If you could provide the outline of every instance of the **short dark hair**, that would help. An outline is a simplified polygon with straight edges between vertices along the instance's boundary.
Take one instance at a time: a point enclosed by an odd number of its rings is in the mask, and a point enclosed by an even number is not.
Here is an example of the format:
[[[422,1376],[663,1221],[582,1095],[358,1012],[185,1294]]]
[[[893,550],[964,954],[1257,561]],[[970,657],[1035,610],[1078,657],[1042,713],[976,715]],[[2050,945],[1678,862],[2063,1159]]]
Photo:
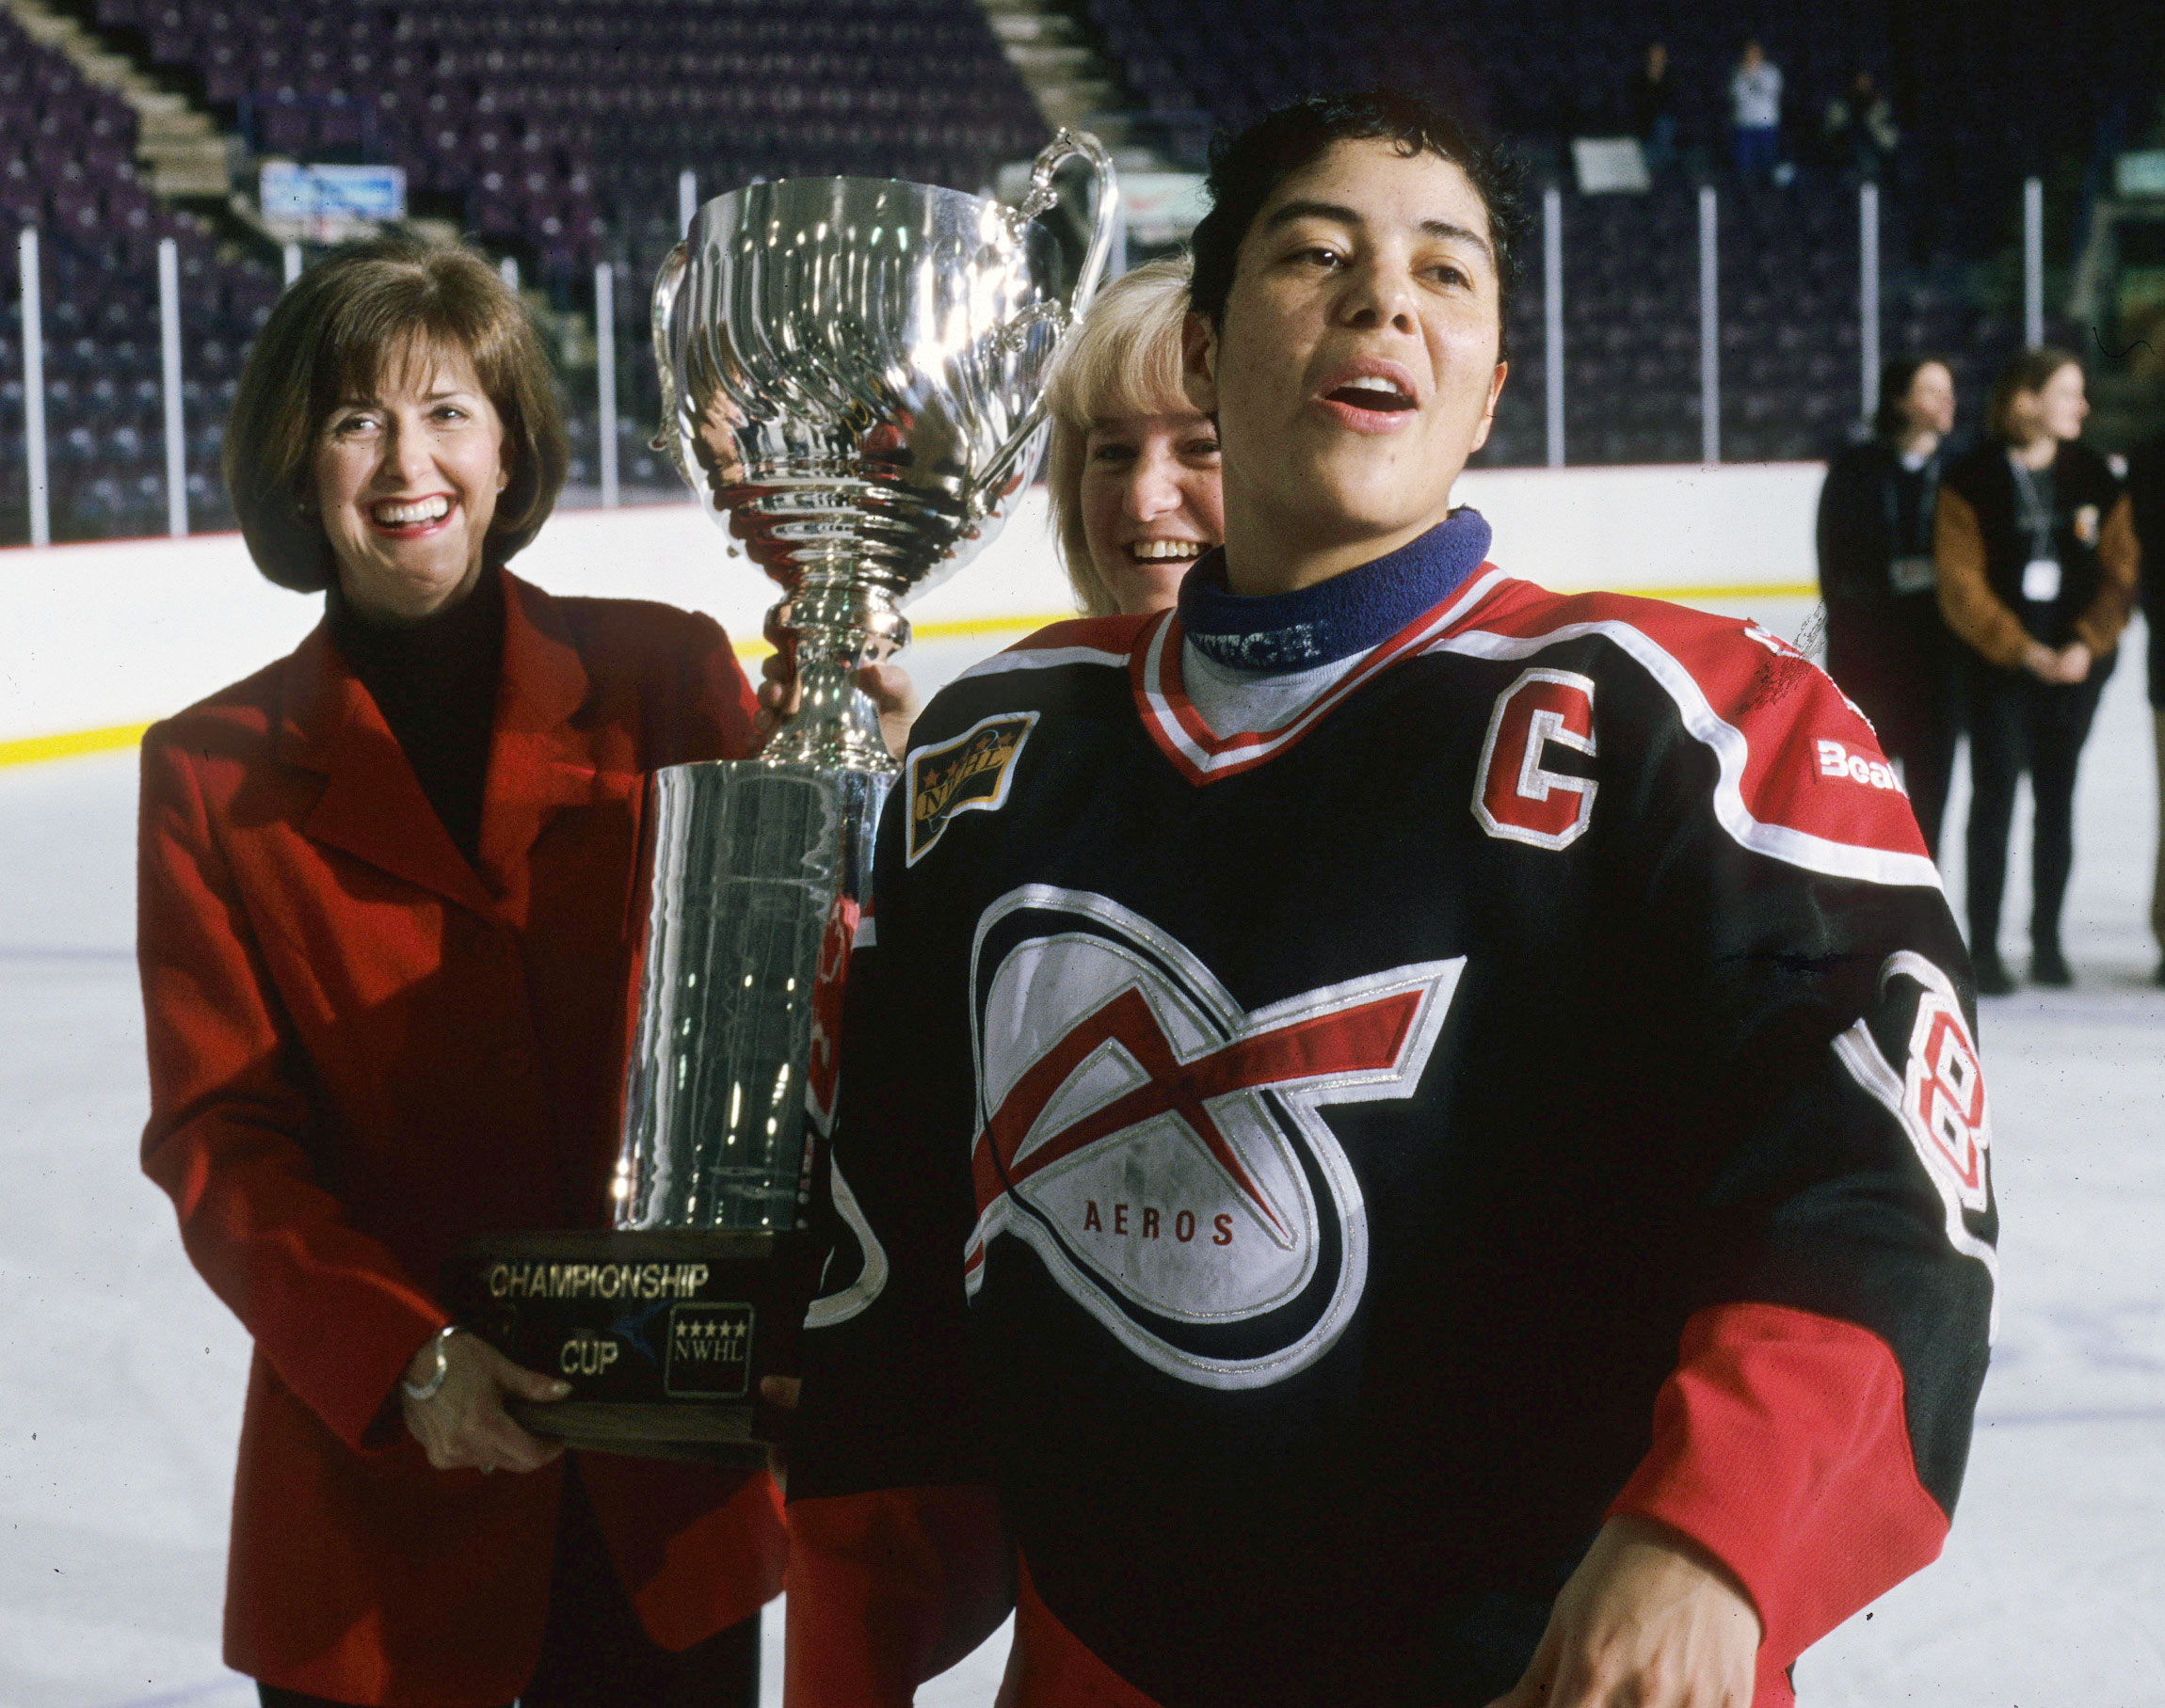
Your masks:
[[[1935,364],[1947,369],[1951,376],[1952,367],[1946,358],[1933,353],[1916,353],[1892,359],[1884,363],[1879,376],[1878,400],[1871,422],[1874,433],[1882,439],[1894,439],[1901,437],[1910,425],[1902,407],[1921,369]]]
[[[1335,144],[1349,141],[1387,140],[1407,159],[1428,152],[1460,167],[1484,203],[1499,284],[1499,357],[1508,357],[1509,312],[1517,279],[1517,256],[1528,224],[1520,165],[1459,115],[1428,99],[1393,88],[1311,96],[1278,108],[1235,136],[1220,132],[1211,144],[1207,187],[1211,206],[1193,233],[1193,307],[1221,328],[1241,245],[1259,213],[1288,178],[1310,166]]]
[[[2039,393],[2061,370],[2069,366],[2081,367],[2079,357],[2061,348],[2048,345],[2028,348],[2011,358],[1998,375],[1988,402],[1985,425],[1988,435],[2000,439],[2010,439],[2013,400],[2020,393]]]
[[[224,443],[223,463],[228,493],[252,558],[267,580],[298,591],[321,591],[336,577],[329,536],[310,504],[312,451],[325,421],[343,397],[373,390],[389,365],[426,350],[457,350],[469,358],[503,425],[507,481],[484,546],[486,564],[497,567],[532,541],[552,510],[569,468],[568,443],[548,360],[533,324],[516,296],[481,257],[459,246],[393,234],[351,245],[306,272],[280,297],[243,367]]]

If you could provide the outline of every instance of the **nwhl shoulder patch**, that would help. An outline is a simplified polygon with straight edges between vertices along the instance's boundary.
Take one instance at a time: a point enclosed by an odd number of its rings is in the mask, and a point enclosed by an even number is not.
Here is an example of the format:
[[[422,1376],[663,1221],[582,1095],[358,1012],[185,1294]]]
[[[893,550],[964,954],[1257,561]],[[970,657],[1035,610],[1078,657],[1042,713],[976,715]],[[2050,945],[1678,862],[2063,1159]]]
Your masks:
[[[908,760],[909,803],[906,863],[911,867],[930,852],[956,813],[970,810],[997,810],[1005,802],[1013,767],[1040,713],[1033,710],[986,717],[956,736],[913,752]]]

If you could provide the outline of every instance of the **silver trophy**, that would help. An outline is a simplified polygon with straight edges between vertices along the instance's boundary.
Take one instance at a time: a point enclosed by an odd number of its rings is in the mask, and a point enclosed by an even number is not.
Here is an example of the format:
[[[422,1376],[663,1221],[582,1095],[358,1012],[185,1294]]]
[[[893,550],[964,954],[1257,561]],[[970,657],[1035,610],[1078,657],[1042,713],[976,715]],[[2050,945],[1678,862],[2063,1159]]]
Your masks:
[[[660,439],[713,518],[782,592],[771,620],[794,652],[802,699],[758,758],[666,767],[650,784],[650,895],[643,980],[615,1193],[617,1231],[479,1242],[468,1274],[500,1346],[574,1382],[571,1400],[521,1411],[532,1426],[589,1446],[730,1459],[762,1438],[752,1411],[760,1374],[790,1368],[817,1256],[806,1226],[821,1131],[830,1109],[842,982],[859,905],[868,896],[876,819],[897,770],[854,676],[907,643],[903,602],[945,580],[998,535],[1032,474],[1043,441],[1045,380],[1066,330],[1095,291],[1114,231],[1115,176],[1096,138],[1062,130],[1035,162],[1029,194],[1018,207],[911,182],[842,178],[757,184],[708,201],[655,284],[652,325],[665,407]],[[1096,180],[1095,226],[1078,268],[1039,217],[1055,203],[1054,168],[1079,156]]]

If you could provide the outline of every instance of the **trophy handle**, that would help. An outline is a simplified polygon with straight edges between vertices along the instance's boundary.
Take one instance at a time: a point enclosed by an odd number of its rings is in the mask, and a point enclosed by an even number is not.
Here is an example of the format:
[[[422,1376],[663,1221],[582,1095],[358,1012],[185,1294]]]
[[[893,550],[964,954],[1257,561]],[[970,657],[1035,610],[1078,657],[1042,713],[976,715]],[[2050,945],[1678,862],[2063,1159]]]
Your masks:
[[[688,242],[681,240],[666,255],[658,273],[653,291],[650,315],[651,340],[658,372],[661,396],[660,427],[649,449],[668,454],[683,478],[697,492],[700,484],[686,463],[679,420],[682,407],[682,389],[674,365],[675,305],[689,266]]]
[[[1095,224],[1066,310],[1072,314],[1084,309],[1099,283],[1115,232],[1118,200],[1117,176],[1109,153],[1094,135],[1062,127],[1033,163],[1030,190],[1009,215],[1016,229],[1043,214],[1058,201],[1053,181],[1057,167],[1072,156],[1083,159],[1091,169],[1098,190]]]
[[[1034,324],[1054,324],[1063,343],[1077,315],[1086,309],[1099,282],[1115,233],[1119,199],[1116,170],[1106,150],[1093,135],[1062,127],[1034,161],[1030,190],[1007,216],[1015,232],[1056,203],[1053,177],[1056,168],[1070,157],[1081,157],[1089,167],[1097,186],[1095,225],[1066,303],[1035,302],[1002,327],[1001,342],[1009,348],[1018,347],[1022,334]],[[1004,487],[1013,467],[1045,420],[1046,405],[1040,391],[1015,430],[989,461],[978,490],[998,491]]]

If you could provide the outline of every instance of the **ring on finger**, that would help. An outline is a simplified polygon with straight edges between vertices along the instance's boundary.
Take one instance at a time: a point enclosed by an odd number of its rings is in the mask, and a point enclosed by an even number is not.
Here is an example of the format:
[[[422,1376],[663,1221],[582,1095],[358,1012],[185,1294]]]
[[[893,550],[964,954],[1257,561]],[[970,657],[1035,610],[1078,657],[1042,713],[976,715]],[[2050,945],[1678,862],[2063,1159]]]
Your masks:
[[[480,1472],[483,1476],[491,1475],[496,1466],[492,1463],[483,1463],[479,1468]]]

